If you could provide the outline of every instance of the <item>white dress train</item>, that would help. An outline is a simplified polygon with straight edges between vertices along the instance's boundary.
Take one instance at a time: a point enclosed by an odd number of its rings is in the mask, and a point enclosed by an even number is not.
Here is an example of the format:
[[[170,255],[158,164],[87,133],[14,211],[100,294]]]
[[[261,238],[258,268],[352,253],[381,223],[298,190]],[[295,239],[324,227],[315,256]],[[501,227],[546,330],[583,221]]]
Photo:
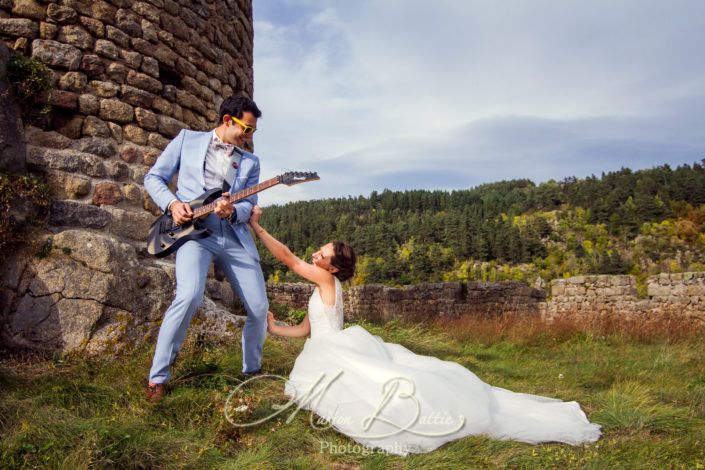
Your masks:
[[[333,427],[361,444],[399,455],[432,451],[447,442],[466,436],[483,434],[498,439],[508,439],[531,443],[554,441],[575,444],[597,441],[601,435],[600,426],[589,422],[578,403],[515,392],[486,384],[470,371],[456,363],[414,353],[399,344],[386,343],[358,325],[343,329],[343,307],[342,288],[336,278],[336,303],[331,306],[323,303],[317,288],[313,292],[308,307],[311,335],[295,362],[284,392],[301,406],[328,420]]]

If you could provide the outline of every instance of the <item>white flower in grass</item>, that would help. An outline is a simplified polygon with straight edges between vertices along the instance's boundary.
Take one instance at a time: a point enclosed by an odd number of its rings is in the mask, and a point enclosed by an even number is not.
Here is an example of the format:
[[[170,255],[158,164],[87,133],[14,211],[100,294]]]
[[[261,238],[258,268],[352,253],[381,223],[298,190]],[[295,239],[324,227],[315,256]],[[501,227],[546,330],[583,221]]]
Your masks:
[[[558,378],[560,379],[564,379],[564,374],[560,373],[559,372]]]
[[[246,405],[242,405],[235,408],[235,412],[243,412],[248,410],[248,406]]]

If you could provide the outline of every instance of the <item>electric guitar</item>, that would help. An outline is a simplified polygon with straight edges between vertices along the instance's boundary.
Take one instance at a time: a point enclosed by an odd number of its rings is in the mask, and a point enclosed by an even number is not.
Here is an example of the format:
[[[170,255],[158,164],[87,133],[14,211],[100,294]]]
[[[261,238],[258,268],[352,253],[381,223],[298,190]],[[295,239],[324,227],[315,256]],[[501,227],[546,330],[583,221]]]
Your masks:
[[[180,226],[174,222],[170,213],[165,214],[158,218],[150,227],[147,244],[148,253],[159,258],[165,257],[177,250],[185,241],[205,238],[211,234],[211,230],[205,227],[200,223],[200,219],[204,218],[215,210],[217,201],[221,196],[224,190],[216,188],[208,191],[189,203],[193,211],[193,220]],[[320,179],[316,172],[287,172],[283,174],[232,194],[227,199],[229,203],[233,204],[254,194],[279,184],[284,184],[290,186]]]

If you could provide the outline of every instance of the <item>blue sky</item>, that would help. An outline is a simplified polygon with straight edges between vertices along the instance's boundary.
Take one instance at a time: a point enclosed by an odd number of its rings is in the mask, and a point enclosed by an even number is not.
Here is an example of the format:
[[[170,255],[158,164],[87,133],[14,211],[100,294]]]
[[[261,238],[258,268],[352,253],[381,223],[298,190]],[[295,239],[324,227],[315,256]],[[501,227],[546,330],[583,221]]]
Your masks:
[[[291,187],[277,187],[260,194],[261,205],[308,199],[366,194],[385,189],[462,189],[502,179],[529,178],[536,182],[601,173],[626,166],[634,169],[697,162],[705,158],[705,27],[705,0],[652,1],[648,0],[503,0],[499,3],[482,0],[355,0],[254,0],[254,97],[263,112],[254,143],[262,164],[262,180],[288,170],[316,170],[322,181]]]

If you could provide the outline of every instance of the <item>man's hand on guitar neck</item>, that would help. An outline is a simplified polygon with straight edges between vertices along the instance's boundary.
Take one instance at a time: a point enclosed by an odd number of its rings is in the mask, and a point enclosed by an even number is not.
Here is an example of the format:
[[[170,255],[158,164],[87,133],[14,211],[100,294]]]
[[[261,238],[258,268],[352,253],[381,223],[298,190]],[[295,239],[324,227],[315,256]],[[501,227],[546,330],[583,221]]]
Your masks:
[[[193,216],[193,212],[189,204],[181,202],[177,200],[170,204],[169,209],[171,211],[172,217],[175,223],[180,226],[192,220]]]
[[[234,211],[234,206],[226,199],[231,195],[225,191],[222,195],[221,199],[216,201],[216,207],[214,210],[215,214],[222,219],[229,219],[232,215]]]

